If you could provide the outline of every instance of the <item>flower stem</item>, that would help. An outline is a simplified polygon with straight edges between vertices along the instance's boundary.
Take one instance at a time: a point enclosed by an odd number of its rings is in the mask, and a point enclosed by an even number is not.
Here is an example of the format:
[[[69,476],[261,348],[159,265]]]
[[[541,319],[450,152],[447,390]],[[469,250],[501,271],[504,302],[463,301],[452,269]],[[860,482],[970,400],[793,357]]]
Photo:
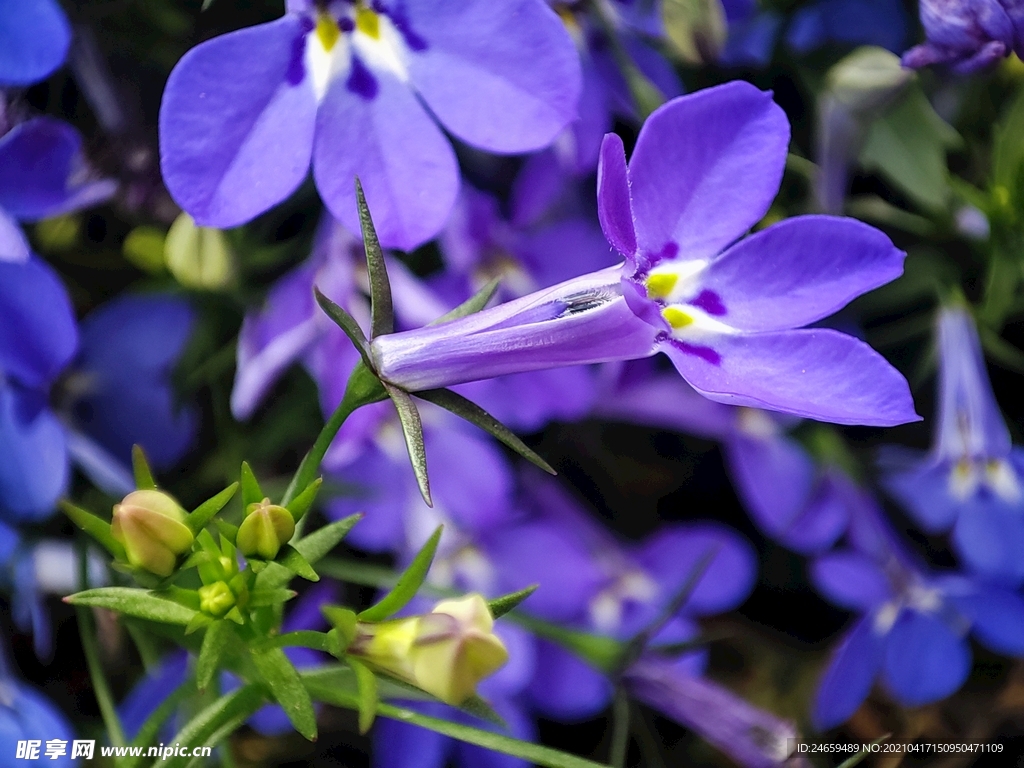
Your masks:
[[[95,630],[90,613],[87,608],[76,608],[80,637],[96,699],[112,746],[119,747],[126,745],[124,733],[108,683],[103,673],[95,637]]]
[[[384,400],[387,395],[379,379],[360,362],[350,375],[344,396],[342,401],[327,421],[309,451],[303,459],[285,492],[281,505],[287,505],[314,480],[325,454],[348,416],[361,406]]]

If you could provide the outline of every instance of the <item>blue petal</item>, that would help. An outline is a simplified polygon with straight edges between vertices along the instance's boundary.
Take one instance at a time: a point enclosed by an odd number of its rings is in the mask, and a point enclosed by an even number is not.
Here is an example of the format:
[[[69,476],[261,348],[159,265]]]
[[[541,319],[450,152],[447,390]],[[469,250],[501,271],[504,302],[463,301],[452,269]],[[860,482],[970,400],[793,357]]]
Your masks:
[[[950,598],[961,612],[972,620],[972,631],[979,642],[986,647],[998,653],[1014,656],[1024,656],[1024,600],[1014,592],[993,587],[980,586],[964,595]]]
[[[963,560],[969,569],[989,579],[1011,586],[1016,586],[1024,582],[1024,513],[1021,504],[1010,504],[999,499],[986,489],[980,489],[963,503],[952,536],[955,551]]]
[[[183,651],[169,654],[155,671],[148,674],[137,683],[117,708],[126,736],[132,740],[143,724],[165,699],[171,693],[185,681],[188,663],[188,655]]]
[[[850,610],[869,611],[890,598],[892,593],[886,574],[874,559],[853,551],[836,551],[817,558],[811,563],[811,578],[816,588],[828,600],[839,607]]]
[[[333,477],[352,486],[351,492],[332,500],[328,506],[328,515],[334,520],[362,511],[364,517],[348,536],[348,540],[360,548],[374,552],[398,551],[405,542],[404,515],[411,494],[416,492],[408,467],[401,465],[376,447],[372,445],[358,458]]]
[[[608,706],[612,692],[612,686],[605,676],[571,653],[546,641],[539,641],[537,673],[529,690],[531,701],[536,709],[546,716],[568,722],[578,721],[597,716]]]
[[[45,78],[62,64],[67,53],[71,38],[70,26],[59,5],[55,0],[0,0],[0,87],[28,85]]]
[[[464,742],[455,742],[455,747],[459,765],[463,768],[528,768],[533,764],[523,759],[501,753]],[[532,742],[537,740],[537,730],[534,721],[522,706],[509,699],[491,699],[490,704],[508,725],[508,735],[521,740]],[[501,732],[498,728],[473,721],[471,725]]]
[[[964,683],[971,669],[971,651],[965,640],[953,632],[948,625],[937,616],[913,610],[905,610],[901,614],[889,634],[885,655],[884,678],[896,699],[907,706],[917,706],[936,701],[952,694]]]
[[[904,470],[883,475],[882,483],[887,492],[907,510],[922,529],[929,533],[945,532],[952,525],[961,511],[962,503],[951,494],[949,478],[951,468],[948,463],[922,457],[920,461]],[[888,456],[895,456],[896,451],[889,451]]]
[[[803,7],[793,16],[787,36],[787,43],[798,52],[805,53],[829,42],[843,43],[855,45],[874,45],[883,47],[895,53],[900,53],[905,46],[907,35],[907,20],[905,12],[899,0],[824,0]]]
[[[50,516],[57,500],[63,492],[68,480],[68,460],[64,431],[58,420],[38,395],[21,392],[9,386],[0,386],[0,515],[4,515],[8,521],[19,522],[38,521]]]
[[[760,68],[767,66],[771,59],[778,34],[782,26],[783,19],[778,13],[766,12],[736,23],[730,23],[728,37],[719,58],[719,62],[727,66],[740,67],[747,66]]]
[[[811,554],[829,549],[845,531],[857,496],[862,493],[843,472],[834,468],[828,468],[817,484],[813,494],[802,512],[779,538],[787,547],[802,554]]]
[[[56,759],[43,758],[45,764],[54,768],[72,768],[78,761],[72,761],[70,755],[70,743],[75,737],[74,731],[60,710],[44,696],[33,688],[8,680],[0,679],[0,683],[7,694],[0,706],[0,753],[8,756],[4,760],[10,765],[14,764],[18,741],[29,739],[42,741],[41,757],[47,740],[58,739],[68,742],[67,754]]]
[[[388,718],[381,718],[375,727],[373,757],[373,768],[443,768],[453,744],[452,740],[448,737],[415,725]],[[448,717],[450,710],[441,705],[418,703],[414,709],[428,715],[439,717]]]
[[[29,244],[17,221],[0,208],[0,261],[23,262],[29,258],[30,254]]]
[[[869,615],[859,621],[834,653],[817,692],[812,717],[815,727],[821,732],[844,722],[853,715],[870,691],[874,680],[882,664],[884,647],[883,637],[875,631],[873,617]]]

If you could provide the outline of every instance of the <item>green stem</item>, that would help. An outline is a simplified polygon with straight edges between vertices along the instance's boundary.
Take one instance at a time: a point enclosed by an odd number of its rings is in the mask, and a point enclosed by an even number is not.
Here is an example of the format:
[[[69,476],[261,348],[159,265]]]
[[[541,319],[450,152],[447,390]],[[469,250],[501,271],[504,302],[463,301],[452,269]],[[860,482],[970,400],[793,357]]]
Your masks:
[[[88,609],[76,607],[80,637],[96,699],[112,746],[119,747],[126,745],[124,733],[109,686],[103,673],[95,637],[95,630]]]
[[[616,693],[613,705],[612,732],[612,738],[609,755],[609,764],[617,768],[625,768],[628,753],[630,730],[630,704],[627,694],[620,688]]]
[[[326,422],[313,445],[302,461],[286,490],[281,505],[287,505],[314,480],[326,453],[348,416],[361,406],[381,401],[387,397],[386,393],[375,375],[360,362],[353,371],[349,379],[342,401]]]

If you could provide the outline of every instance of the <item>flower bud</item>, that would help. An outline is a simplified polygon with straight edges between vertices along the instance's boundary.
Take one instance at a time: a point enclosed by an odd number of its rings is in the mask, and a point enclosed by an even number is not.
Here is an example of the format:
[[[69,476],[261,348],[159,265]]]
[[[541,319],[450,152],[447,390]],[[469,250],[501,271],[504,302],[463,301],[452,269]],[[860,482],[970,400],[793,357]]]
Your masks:
[[[236,603],[235,595],[227,583],[219,581],[209,585],[200,587],[198,591],[200,599],[200,611],[217,618],[224,616]]]
[[[295,521],[290,511],[282,506],[271,504],[267,498],[261,502],[250,504],[247,510],[247,514],[238,531],[236,545],[244,557],[256,555],[268,561],[276,558],[281,546],[291,539],[295,530]]]
[[[131,565],[162,577],[170,576],[174,572],[177,558],[191,549],[194,539],[192,532],[185,523],[186,513],[169,494],[155,490],[138,490],[127,495],[120,504],[114,506],[111,527],[111,535],[124,546],[128,561]]]
[[[501,641],[493,632],[493,619],[486,601],[477,593],[461,598],[442,601],[430,613],[414,617],[371,624],[358,624],[356,638],[348,651],[418,687],[447,703],[458,705],[474,694],[478,683],[504,665],[509,655]]]

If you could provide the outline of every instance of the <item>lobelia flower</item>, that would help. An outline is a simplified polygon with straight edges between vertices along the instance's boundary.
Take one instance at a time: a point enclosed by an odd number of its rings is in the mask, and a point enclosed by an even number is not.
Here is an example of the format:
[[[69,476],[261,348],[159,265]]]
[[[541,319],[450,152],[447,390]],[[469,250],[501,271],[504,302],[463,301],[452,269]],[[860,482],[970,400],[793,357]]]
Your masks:
[[[29,257],[29,245],[17,222],[32,222],[89,207],[108,199],[117,188],[113,180],[93,179],[85,163],[80,135],[74,128],[52,118],[40,117],[18,124],[0,137],[0,261],[26,261]],[[2,25],[0,21],[0,50],[3,50]]]
[[[971,651],[965,635],[971,630],[982,645],[998,653],[1024,657],[1024,600],[1011,591],[953,574],[932,575],[916,562],[883,521],[881,510],[870,499],[851,522],[849,537],[851,546],[819,557],[811,566],[812,581],[827,599],[838,606],[862,614],[834,652],[822,678],[813,709],[813,719],[819,730],[834,727],[851,717],[869,693],[876,678],[881,677],[892,697],[905,706],[918,706],[942,699],[959,689],[971,670]]]
[[[937,338],[939,357],[939,405],[933,450],[926,456],[894,448],[882,457],[889,470],[884,479],[885,489],[903,505],[919,525],[929,533],[940,533],[952,529],[952,542],[956,552],[969,569],[981,575],[1017,586],[1024,578],[1024,450],[1014,447],[991,389],[977,332],[968,310],[957,305],[941,309],[937,318]]]
[[[75,738],[74,731],[61,711],[45,697],[34,689],[15,680],[8,670],[6,660],[0,657],[0,748],[10,764],[15,764],[20,741],[34,740],[39,742],[39,752],[34,759],[41,759],[54,768],[72,768],[78,761],[72,761],[71,742]],[[55,755],[51,758],[46,756],[46,741],[55,739],[63,740],[67,748],[64,755]]]
[[[25,86],[46,78],[63,63],[71,41],[71,28],[57,0],[0,0],[0,88],[11,86]]]
[[[856,220],[821,216],[791,218],[732,244],[764,216],[780,183],[789,139],[787,118],[769,95],[744,82],[734,82],[671,101],[652,114],[641,131],[628,168],[620,138],[611,134],[605,139],[598,179],[598,209],[606,237],[626,259],[625,266],[594,272],[452,322],[374,338],[369,349],[377,373],[389,383],[412,392],[513,373],[568,365],[640,358],[664,351],[687,381],[705,397],[732,404],[760,407],[843,424],[893,425],[918,420],[905,379],[865,343],[831,329],[801,327],[835,312],[856,296],[900,276],[904,256],[883,233]]]
[[[286,198],[304,179],[312,161],[314,179],[327,206],[351,231],[358,232],[353,178],[360,177],[383,245],[410,249],[432,238],[444,224],[459,189],[459,176],[455,153],[431,114],[456,138],[488,152],[519,153],[543,148],[574,118],[580,87],[579,62],[567,33],[543,0],[469,0],[455,4],[431,0],[328,0],[288,0],[283,19],[230,33],[200,44],[181,59],[169,78],[159,117],[163,176],[172,195],[202,226],[229,227],[244,223]]]
[[[1024,51],[1024,4],[1019,0],[920,0],[920,18],[927,40],[905,52],[902,59],[904,66],[916,69],[935,64],[948,65],[955,71],[964,74],[979,70],[1012,53]]]

